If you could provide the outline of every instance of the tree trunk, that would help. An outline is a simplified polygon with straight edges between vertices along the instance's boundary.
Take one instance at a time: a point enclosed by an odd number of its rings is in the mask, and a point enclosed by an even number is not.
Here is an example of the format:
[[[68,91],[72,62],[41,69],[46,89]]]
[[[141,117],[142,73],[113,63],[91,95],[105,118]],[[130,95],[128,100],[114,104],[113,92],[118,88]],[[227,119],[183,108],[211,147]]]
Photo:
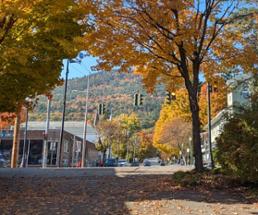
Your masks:
[[[21,114],[21,108],[19,107],[17,112],[16,115],[14,130],[13,139],[12,153],[11,162],[11,168],[17,168],[18,164],[19,151],[20,139],[20,130]]]
[[[197,95],[196,98],[194,98],[190,99],[190,106],[192,117],[192,137],[194,153],[195,163],[195,169],[198,171],[202,171],[203,169],[203,164],[201,148],[201,141],[200,130],[201,132],[200,126],[199,107],[197,99]]]
[[[104,167],[105,166],[106,158],[106,154],[107,150],[103,150],[105,151],[102,151],[103,155],[102,160],[102,166]]]
[[[193,63],[193,75],[192,80],[191,82],[191,77],[189,76],[189,72],[186,64],[187,63],[183,64],[182,73],[183,76],[185,81],[185,85],[188,92],[189,101],[192,118],[192,136],[193,150],[195,161],[195,168],[198,172],[203,170],[203,163],[201,147],[201,138],[200,133],[201,131],[200,126],[200,122],[199,109],[200,111],[198,100],[198,92],[199,78],[199,74],[200,62],[198,56],[195,61]],[[184,59],[185,59],[184,49],[183,52],[182,50]]]

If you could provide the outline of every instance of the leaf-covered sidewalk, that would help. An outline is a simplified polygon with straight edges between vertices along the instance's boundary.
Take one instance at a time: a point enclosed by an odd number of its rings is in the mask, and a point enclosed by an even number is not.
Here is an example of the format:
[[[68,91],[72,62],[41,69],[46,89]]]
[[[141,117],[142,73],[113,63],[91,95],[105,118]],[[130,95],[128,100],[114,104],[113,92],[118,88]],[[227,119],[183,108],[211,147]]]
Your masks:
[[[197,189],[191,188],[183,188],[178,186],[174,183],[169,175],[164,176],[152,175],[135,175],[133,176],[105,176],[57,177],[46,178],[32,177],[22,177],[0,178],[0,214],[84,214],[89,215],[94,214],[98,214],[102,215],[107,214],[126,214],[153,215],[158,214],[162,215],[169,214],[183,215],[192,214],[223,214],[227,215],[234,214],[249,214],[251,215],[258,214],[258,205],[256,201],[252,201],[245,198],[242,191],[236,190],[211,190],[201,187]]]

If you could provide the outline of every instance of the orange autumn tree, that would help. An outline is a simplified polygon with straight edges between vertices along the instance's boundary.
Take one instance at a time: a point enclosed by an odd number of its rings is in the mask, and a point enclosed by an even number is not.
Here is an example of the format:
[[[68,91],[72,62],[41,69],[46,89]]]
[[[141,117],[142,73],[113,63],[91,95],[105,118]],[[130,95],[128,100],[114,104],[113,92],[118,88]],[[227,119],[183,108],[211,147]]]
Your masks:
[[[153,131],[151,130],[141,130],[141,131],[137,133],[138,141],[139,144],[138,149],[137,156],[139,160],[140,161],[142,162],[145,158],[156,157],[157,157],[158,153],[156,148],[154,147],[153,142]]]
[[[170,118],[170,119],[163,121],[165,122],[161,127],[157,125],[155,128],[154,139],[153,137],[154,142],[154,146],[158,148],[159,150],[168,155],[170,155],[167,157],[171,158],[171,156],[178,156],[180,151],[184,154],[182,154],[185,158],[186,150],[187,148],[191,148],[189,145],[189,137],[191,137],[191,123],[184,120],[185,119],[179,118]],[[168,152],[170,153],[166,153],[168,149],[170,149]]]
[[[7,129],[11,127],[9,126],[13,126],[15,122],[16,115],[15,113],[3,112],[1,113],[0,114],[0,130],[3,129]],[[26,109],[24,108],[22,108],[21,113],[21,122],[27,121],[26,120]]]
[[[156,147],[161,151],[165,148],[165,153],[168,152],[167,148],[179,147],[175,144],[170,144],[177,140],[181,141],[178,132],[172,132],[176,124],[181,125],[185,125],[180,128],[188,127],[186,125],[191,122],[191,112],[189,107],[189,103],[186,89],[180,89],[175,91],[176,99],[171,102],[171,104],[163,104],[160,112],[160,116],[155,125],[153,140]],[[221,110],[225,108],[226,104],[226,97],[227,91],[225,81],[222,79],[217,79],[215,83],[213,83],[214,89],[211,95],[211,114],[214,118]],[[200,112],[200,116],[201,128],[207,124],[207,83],[205,83],[200,87],[199,98]]]
[[[211,93],[211,117],[213,118],[221,111],[226,107],[227,103],[227,86],[224,79],[220,79],[211,85],[214,87],[212,87],[213,89]],[[207,110],[208,106],[207,97],[207,83],[204,83],[201,88],[200,93],[199,101],[200,109],[200,117],[202,126],[205,126],[208,122]]]
[[[12,125],[13,125],[15,116],[15,114],[11,113],[0,113],[0,130],[5,129]]]
[[[142,74],[145,84],[148,89],[153,90],[156,82],[164,80],[169,80],[170,84],[169,88],[177,88],[184,87],[187,92],[191,114],[194,153],[195,157],[195,168],[200,172],[203,168],[200,132],[200,108],[198,98],[198,88],[200,81],[200,75],[203,74],[208,82],[212,80],[216,74],[223,73],[232,67],[236,67],[242,71],[257,72],[257,68],[254,66],[257,61],[257,57],[252,47],[247,43],[243,33],[236,28],[231,28],[231,24],[240,19],[253,17],[253,13],[242,14],[236,17],[232,14],[239,9],[248,5],[242,4],[240,0],[172,0],[117,0],[99,1],[87,1],[94,5],[95,9],[90,16],[95,27],[95,31],[91,34],[85,36],[85,44],[87,49],[93,55],[99,57],[99,64],[97,68],[108,71],[118,69],[122,72],[128,72],[135,71]]]

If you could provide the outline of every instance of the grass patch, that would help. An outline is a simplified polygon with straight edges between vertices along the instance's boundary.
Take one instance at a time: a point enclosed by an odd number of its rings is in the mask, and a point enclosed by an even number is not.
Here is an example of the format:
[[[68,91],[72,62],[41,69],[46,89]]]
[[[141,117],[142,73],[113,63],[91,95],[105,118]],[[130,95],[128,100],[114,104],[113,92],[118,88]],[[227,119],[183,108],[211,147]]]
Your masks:
[[[245,187],[246,189],[253,190],[258,193],[258,183],[243,182],[240,179],[223,173],[220,168],[216,168],[212,170],[205,170],[201,172],[198,172],[194,170],[186,172],[180,171],[173,174],[172,178],[175,183],[182,186],[183,187],[189,187],[204,186],[208,188],[213,188],[217,189],[228,188]]]

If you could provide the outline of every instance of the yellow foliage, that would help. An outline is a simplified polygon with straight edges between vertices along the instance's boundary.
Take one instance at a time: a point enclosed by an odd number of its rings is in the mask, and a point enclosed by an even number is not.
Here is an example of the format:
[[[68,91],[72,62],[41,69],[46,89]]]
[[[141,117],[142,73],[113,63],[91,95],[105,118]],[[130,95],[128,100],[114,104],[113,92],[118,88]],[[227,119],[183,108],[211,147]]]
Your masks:
[[[157,149],[165,154],[166,154],[167,157],[170,158],[173,156],[178,156],[179,154],[179,149],[178,147],[174,147],[166,144],[162,144],[154,143],[154,145]]]
[[[200,127],[199,104],[204,103],[199,101],[198,91],[201,74],[209,81],[217,80],[217,75],[224,74],[228,71],[236,69],[242,72],[249,72],[258,73],[258,58],[254,48],[250,44],[245,31],[241,31],[236,25],[237,20],[253,18],[248,12],[237,17],[233,12],[245,11],[238,4],[242,0],[227,1],[215,0],[211,1],[167,0],[139,0],[135,1],[125,0],[111,0],[107,1],[90,1],[95,9],[91,14],[94,25],[95,31],[85,36],[85,47],[91,54],[99,57],[99,64],[96,69],[109,71],[115,68],[123,72],[132,72],[134,67],[136,72],[142,75],[144,84],[148,90],[152,91],[157,83],[164,83],[168,90],[185,89],[189,98],[187,102],[180,102],[174,114],[180,115],[180,109],[183,118],[190,119],[185,106],[189,103],[192,119],[196,121],[196,125],[193,129],[195,152],[196,166],[198,170],[202,170],[202,161],[200,135]],[[245,12],[249,10],[249,6],[246,2]]]
[[[165,150],[167,148],[163,148],[159,145],[164,145],[171,144],[170,142],[162,143],[162,140],[166,135],[169,124],[173,123],[174,120],[179,118],[186,122],[191,122],[191,113],[189,107],[189,101],[188,96],[186,90],[182,89],[175,92],[176,96],[176,100],[172,101],[172,104],[168,105],[169,104],[164,104],[161,109],[160,116],[155,125],[154,134],[153,138],[154,144],[157,148]],[[226,105],[226,97],[227,91],[225,83],[222,79],[217,79],[217,82],[211,83],[216,91],[211,93],[211,103],[212,117],[215,117]],[[201,89],[199,97],[200,115],[200,119],[203,126],[207,124],[207,84],[204,84]],[[173,138],[177,138],[176,136]]]
[[[47,93],[60,83],[60,75],[63,58],[68,58],[75,57],[79,50],[82,50],[82,34],[87,32],[86,24],[82,25],[78,22],[86,21],[85,18],[89,9],[83,8],[79,5],[81,1],[65,0],[60,1],[44,0],[5,0],[0,3],[0,101],[0,111],[15,111],[16,107],[23,103],[26,97],[33,97],[37,95]]]
[[[203,73],[205,77],[214,78],[214,74],[225,72],[227,68],[236,66],[237,65],[247,71],[257,72],[257,67],[253,67],[257,60],[257,56],[252,49],[248,49],[248,42],[245,37],[244,32],[241,32],[230,24],[223,26],[222,22],[229,18],[230,12],[238,1],[237,0],[229,6],[225,1],[216,0],[206,6],[211,8],[198,8],[197,2],[185,0],[165,0],[137,1],[133,3],[131,1],[115,0],[111,0],[107,2],[103,1],[92,1],[92,19],[96,27],[94,31],[90,34],[85,35],[85,45],[90,53],[100,58],[100,63],[97,68],[101,70],[105,70],[109,71],[116,67],[122,72],[127,72],[135,68],[135,72],[142,75],[144,83],[150,91],[154,89],[154,84],[160,81],[171,84],[173,88],[181,88],[184,84],[184,79],[188,79],[196,88],[198,83],[193,83],[193,78],[199,78],[199,72]],[[193,73],[193,62],[198,64],[199,71]],[[209,13],[199,11],[205,9],[208,11],[210,9]],[[185,63],[184,67],[181,63]]]

